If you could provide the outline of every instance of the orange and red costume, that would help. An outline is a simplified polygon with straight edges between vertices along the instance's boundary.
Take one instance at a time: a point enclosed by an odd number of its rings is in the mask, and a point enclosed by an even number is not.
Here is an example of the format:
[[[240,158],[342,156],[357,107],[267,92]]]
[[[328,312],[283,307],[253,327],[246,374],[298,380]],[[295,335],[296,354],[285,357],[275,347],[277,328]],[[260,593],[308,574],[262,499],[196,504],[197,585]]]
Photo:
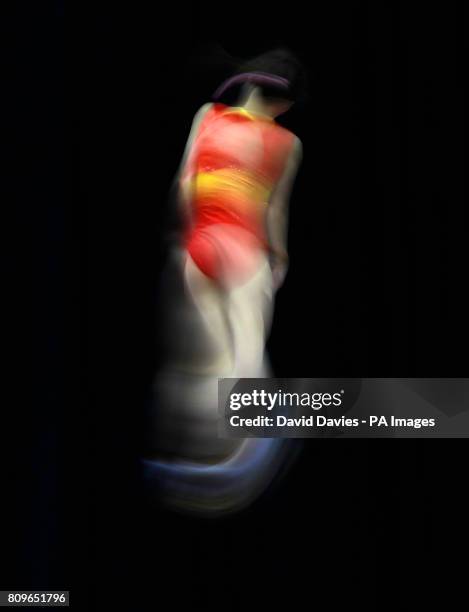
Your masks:
[[[215,280],[221,280],[226,277],[241,279],[248,277],[255,263],[255,252],[267,249],[266,214],[270,196],[285,167],[286,162],[293,145],[294,135],[268,117],[253,114],[241,108],[231,107],[218,103],[211,106],[203,117],[189,154],[181,181],[191,181],[191,203],[193,222],[186,234],[186,247],[194,262],[205,275]]]

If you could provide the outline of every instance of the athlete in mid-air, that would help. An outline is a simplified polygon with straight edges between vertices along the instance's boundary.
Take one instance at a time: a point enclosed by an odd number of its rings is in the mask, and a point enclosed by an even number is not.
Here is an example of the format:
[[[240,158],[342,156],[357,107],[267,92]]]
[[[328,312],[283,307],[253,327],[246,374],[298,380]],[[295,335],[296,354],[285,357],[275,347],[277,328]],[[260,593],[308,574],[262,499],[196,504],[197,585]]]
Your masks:
[[[184,228],[176,270],[183,280],[183,292],[171,301],[172,326],[169,335],[172,348],[170,360],[157,382],[158,404],[157,434],[160,457],[147,461],[150,472],[159,477],[170,501],[204,511],[227,511],[245,505],[268,483],[282,460],[284,446],[277,440],[223,440],[217,437],[217,382],[219,378],[264,377],[270,374],[266,358],[265,345],[271,322],[274,296],[284,281],[288,266],[287,234],[288,206],[291,190],[302,155],[302,146],[298,137],[275,121],[278,116],[288,111],[303,90],[304,70],[297,58],[287,49],[275,49],[246,62],[217,89],[212,103],[204,105],[195,116],[177,178],[178,196]],[[240,90],[237,102],[231,106],[219,100],[236,89]]]

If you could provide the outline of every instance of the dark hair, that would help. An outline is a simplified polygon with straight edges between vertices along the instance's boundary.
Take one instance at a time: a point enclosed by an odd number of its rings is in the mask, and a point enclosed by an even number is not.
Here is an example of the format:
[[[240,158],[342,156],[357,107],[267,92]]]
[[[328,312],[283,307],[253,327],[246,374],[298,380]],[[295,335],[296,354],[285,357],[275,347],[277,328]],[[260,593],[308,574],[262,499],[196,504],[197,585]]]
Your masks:
[[[296,55],[286,47],[277,47],[242,63],[235,72],[234,75],[259,72],[276,76],[288,80],[288,87],[279,87],[273,84],[258,84],[264,97],[269,98],[281,98],[290,100],[294,102],[302,101],[306,100],[308,87],[306,70],[302,63]]]

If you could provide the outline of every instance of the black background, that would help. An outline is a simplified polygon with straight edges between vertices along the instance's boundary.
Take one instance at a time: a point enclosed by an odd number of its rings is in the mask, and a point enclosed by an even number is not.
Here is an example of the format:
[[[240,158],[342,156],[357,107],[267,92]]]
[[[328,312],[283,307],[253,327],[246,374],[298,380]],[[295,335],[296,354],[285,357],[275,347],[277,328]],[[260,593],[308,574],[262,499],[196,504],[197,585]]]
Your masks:
[[[33,337],[31,402],[27,401],[23,375],[10,411],[16,415],[14,453],[8,462],[13,476],[11,526],[13,560],[5,572],[4,588],[69,588],[74,606],[103,609],[106,596],[112,599],[111,609],[225,609],[283,604],[291,608],[352,604],[380,610],[384,601],[406,602],[441,587],[441,576],[452,560],[444,552],[463,535],[464,441],[344,440],[306,441],[289,475],[247,512],[228,519],[209,521],[179,517],[149,504],[142,491],[139,459],[144,429],[143,407],[158,361],[158,280],[166,254],[170,200],[167,196],[194,114],[218,85],[223,72],[211,65],[199,73],[189,61],[204,42],[218,41],[235,55],[248,56],[283,42],[304,59],[311,79],[311,103],[281,120],[303,140],[304,160],[292,195],[290,237],[291,271],[278,299],[269,349],[277,376],[465,376],[465,301],[463,181],[464,44],[462,14],[455,7],[407,2],[354,2],[247,6],[234,3],[99,4],[64,14],[63,2],[18,4],[2,24],[9,44],[6,62],[8,112],[16,113],[12,150],[6,160],[13,206],[26,247],[7,251],[7,269],[20,296],[13,313],[20,321],[11,361],[24,357],[23,335]],[[8,163],[21,160],[16,171]]]

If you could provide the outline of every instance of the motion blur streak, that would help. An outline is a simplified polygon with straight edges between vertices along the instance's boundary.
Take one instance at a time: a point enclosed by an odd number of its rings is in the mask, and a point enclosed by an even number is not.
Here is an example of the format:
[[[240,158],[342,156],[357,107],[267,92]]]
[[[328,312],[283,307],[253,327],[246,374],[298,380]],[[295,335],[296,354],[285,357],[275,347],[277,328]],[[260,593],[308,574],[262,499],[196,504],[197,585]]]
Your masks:
[[[171,499],[173,505],[181,510],[190,510],[194,513],[217,515],[242,509],[257,497],[266,484],[270,482],[284,462],[288,449],[288,443],[283,440],[265,439],[259,440],[251,439],[245,441],[240,449],[229,459],[213,465],[204,465],[188,462],[174,463],[146,460],[145,464],[148,479],[152,484],[156,479],[160,485],[164,495]]]
[[[174,509],[206,516],[214,516],[239,510],[252,502],[270,485],[294,447],[284,441],[265,439],[223,439],[218,436],[218,378],[261,378],[271,375],[264,348],[271,324],[275,290],[280,286],[286,272],[286,205],[297,162],[298,140],[293,133],[276,123],[275,117],[289,108],[292,102],[284,99],[291,81],[264,69],[244,71],[224,86],[229,87],[241,81],[245,82],[243,104],[232,107],[219,102],[203,106],[195,117],[177,180],[178,200],[185,223],[183,238],[168,267],[164,291],[167,298],[164,328],[167,334],[168,360],[156,379],[148,430],[148,442],[145,465],[148,484],[161,493],[161,499]],[[269,85],[281,88],[267,99],[260,90],[267,80]],[[280,65],[277,51],[271,57],[272,68],[290,62],[282,50]]]
[[[149,431],[151,450],[144,463],[147,480],[150,487],[156,484],[163,502],[178,511],[208,516],[215,516],[237,511],[247,506],[265,490],[279,472],[294,447],[286,441],[266,439],[223,439],[218,437],[218,377],[267,376],[271,373],[264,350],[266,334],[271,320],[272,298],[272,275],[267,260],[260,258],[260,267],[248,282],[222,291],[198,269],[188,255],[181,253],[174,260],[174,269],[167,269],[168,281],[165,286],[169,294],[166,327],[171,357],[166,368],[160,372],[155,384],[153,409]]]

